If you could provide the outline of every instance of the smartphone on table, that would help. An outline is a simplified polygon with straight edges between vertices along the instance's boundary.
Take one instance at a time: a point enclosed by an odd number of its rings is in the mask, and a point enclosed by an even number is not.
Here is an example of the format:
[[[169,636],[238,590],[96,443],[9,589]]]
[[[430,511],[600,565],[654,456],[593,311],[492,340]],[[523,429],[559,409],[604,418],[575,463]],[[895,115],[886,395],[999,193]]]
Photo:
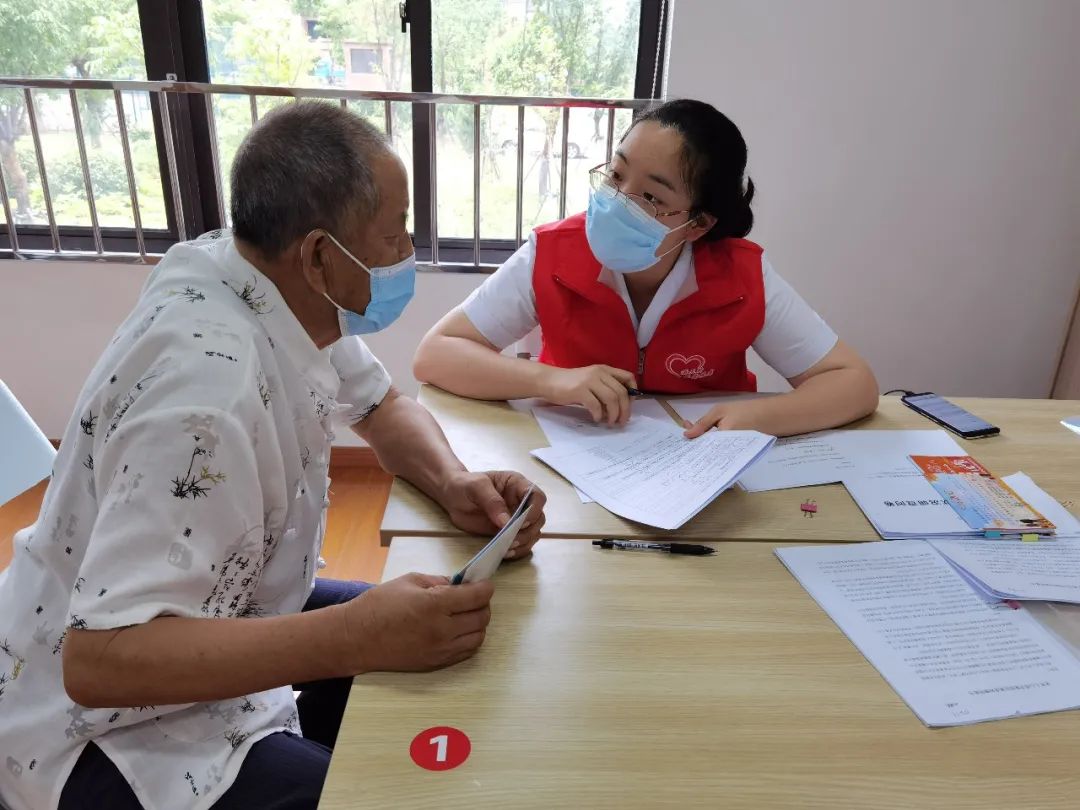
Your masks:
[[[965,439],[983,438],[999,434],[1000,429],[940,396],[930,392],[907,394],[901,397],[901,401],[908,407]]]

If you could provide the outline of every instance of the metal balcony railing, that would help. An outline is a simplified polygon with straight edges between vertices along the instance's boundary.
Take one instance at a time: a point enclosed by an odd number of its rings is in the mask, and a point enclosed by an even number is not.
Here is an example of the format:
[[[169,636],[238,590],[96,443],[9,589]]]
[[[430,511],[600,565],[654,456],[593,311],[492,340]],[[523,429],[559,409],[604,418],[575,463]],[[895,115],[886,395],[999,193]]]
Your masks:
[[[253,125],[259,119],[258,97],[312,98],[337,100],[344,108],[352,102],[382,102],[384,128],[389,137],[393,132],[392,104],[427,105],[431,113],[417,120],[427,120],[429,149],[427,200],[430,222],[428,265],[440,267],[438,213],[436,106],[464,105],[472,108],[473,160],[472,265],[482,267],[481,249],[486,237],[481,232],[481,110],[485,107],[516,107],[517,119],[515,191],[515,245],[523,239],[523,190],[525,151],[525,117],[527,108],[558,108],[561,113],[561,149],[553,155],[559,160],[559,217],[566,216],[570,113],[575,107],[606,110],[605,156],[610,159],[615,142],[615,111],[640,109],[652,102],[644,99],[614,100],[586,98],[522,97],[361,91],[332,88],[279,87],[181,82],[0,78],[0,87],[22,94],[40,182],[51,247],[31,246],[19,237],[44,231],[40,225],[18,224],[10,206],[8,182],[0,165],[0,194],[4,218],[0,228],[0,255],[4,255],[3,237],[6,233],[7,254],[21,259],[100,259],[154,263],[170,243],[196,237],[187,219],[178,170],[178,135],[174,120],[179,96],[200,97],[206,112],[218,210],[226,212],[221,162],[212,97],[217,96],[247,96]],[[98,215],[80,107],[80,93],[111,90],[131,205],[131,229],[134,251],[106,250]],[[72,249],[61,244],[64,225],[58,222],[50,189],[40,124],[34,96],[35,90],[68,95],[89,212],[92,249]],[[158,113],[159,141],[164,151],[163,182],[169,205],[170,223],[166,239],[156,238],[153,250],[142,220],[125,109],[124,93],[149,93]]]

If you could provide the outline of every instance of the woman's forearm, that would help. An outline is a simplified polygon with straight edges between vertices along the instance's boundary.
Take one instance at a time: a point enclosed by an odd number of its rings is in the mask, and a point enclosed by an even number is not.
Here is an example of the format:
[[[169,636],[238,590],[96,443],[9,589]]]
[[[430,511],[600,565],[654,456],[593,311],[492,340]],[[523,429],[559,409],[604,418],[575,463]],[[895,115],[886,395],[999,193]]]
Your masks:
[[[814,376],[789,393],[753,401],[755,426],[763,432],[778,436],[786,436],[841,426],[866,416],[876,409],[879,399],[876,380],[867,368],[857,367],[830,370]]]

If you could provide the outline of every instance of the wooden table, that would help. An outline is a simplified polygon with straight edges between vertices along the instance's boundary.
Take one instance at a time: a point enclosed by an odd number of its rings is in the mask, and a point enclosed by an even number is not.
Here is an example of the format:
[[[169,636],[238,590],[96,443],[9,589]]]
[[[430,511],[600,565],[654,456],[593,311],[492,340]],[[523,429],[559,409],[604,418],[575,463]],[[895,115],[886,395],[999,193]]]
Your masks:
[[[571,486],[548,467],[530,456],[528,451],[548,444],[531,414],[514,411],[506,404],[467,400],[426,385],[418,398],[435,416],[456,452],[470,470],[507,469],[520,471],[541,486],[549,498],[544,536],[587,538],[611,536],[637,538],[677,535],[681,538],[711,540],[754,540],[780,538],[795,541],[863,541],[878,537],[842,484],[760,493],[729,490],[677,532],[667,532],[620,518],[594,503],[582,504]],[[961,446],[999,476],[1024,471],[1055,498],[1080,504],[1080,439],[1060,424],[1060,419],[1080,413],[1080,402],[1063,400],[959,399],[954,402],[1002,428],[1001,436],[973,441],[957,440]],[[462,536],[440,508],[412,486],[398,479],[393,485],[380,533],[384,545],[396,536]],[[897,397],[883,398],[876,414],[851,427],[862,429],[934,429],[934,424],[902,405]],[[817,516],[807,519],[798,506],[809,497],[818,501]]]
[[[774,557],[773,543],[721,542],[712,558],[691,558],[599,550],[580,542],[541,541],[531,560],[500,568],[487,641],[476,657],[449,670],[425,674],[378,674],[360,677],[354,684],[320,806],[329,810],[349,808],[768,808],[1076,808],[1080,802],[1080,713],[1069,712],[930,731],[916,717]],[[397,539],[390,549],[386,579],[414,569],[441,574],[455,570],[472,554],[472,542],[444,539]],[[424,771],[409,759],[410,741],[423,730],[445,725],[465,731],[472,743],[471,755],[459,768],[442,772]]]

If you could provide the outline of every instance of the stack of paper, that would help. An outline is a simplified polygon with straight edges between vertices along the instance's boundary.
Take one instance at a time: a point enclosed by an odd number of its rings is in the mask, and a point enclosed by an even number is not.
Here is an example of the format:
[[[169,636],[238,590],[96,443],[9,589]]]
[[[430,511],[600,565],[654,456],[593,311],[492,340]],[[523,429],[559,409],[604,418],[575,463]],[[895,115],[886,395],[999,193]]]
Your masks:
[[[1000,600],[1065,602],[1080,604],[1080,537],[1062,537],[1054,540],[1031,543],[973,538],[925,541],[939,552],[975,590],[989,598]]]
[[[578,442],[534,450],[532,454],[551,467],[603,507],[616,514],[652,526],[669,530],[680,527],[729,487],[772,446],[775,438],[752,431],[712,431],[694,440],[685,439],[681,427],[654,419],[656,426],[646,425],[643,432],[628,431]]]
[[[577,447],[592,440],[618,435],[646,438],[660,430],[669,430],[674,423],[659,403],[654,400],[635,402],[632,416],[625,425],[612,426],[604,422],[594,422],[588,411],[578,406],[535,405],[530,409],[552,447]],[[578,488],[576,493],[584,504],[593,500]]]
[[[1080,662],[1072,648],[1021,605],[1016,609],[980,598],[948,562],[925,541],[909,540],[895,542],[783,548],[776,551],[788,569],[924,723],[930,726],[950,726],[1080,707]],[[1004,541],[980,541],[991,545]]]
[[[989,599],[1025,601],[1033,600],[1080,603],[1080,521],[1022,472],[1001,479],[1028,503],[1052,521],[1057,526],[1057,536],[1033,542],[981,538],[933,539],[926,541],[941,554],[976,591]]]
[[[902,539],[912,537],[957,537],[981,535],[970,527],[935,489],[911,459],[912,455],[964,455],[963,450],[942,430],[920,431],[851,431],[847,437],[847,451],[852,462],[852,469],[845,473],[843,482],[857,504],[880,535],[886,539]]]
[[[842,482],[845,473],[854,467],[848,451],[848,435],[857,432],[832,430],[778,439],[767,455],[737,482],[740,487],[750,493]],[[695,397],[668,401],[674,410],[687,421],[692,423],[706,415],[713,407],[743,400],[776,396],[772,393],[743,393],[708,397]]]
[[[751,492],[842,482],[879,534],[886,539],[983,536],[983,526],[975,527],[966,520],[913,461],[912,457],[954,457],[966,454],[944,430],[894,430],[890,431],[838,430],[780,439],[762,460],[740,479],[739,485]],[[1042,513],[1054,523],[1053,515]]]
[[[899,474],[915,478],[917,471],[912,470],[908,457],[913,454],[928,453],[928,448],[949,449],[962,453],[958,445],[943,430],[896,430],[890,431],[832,430],[779,439],[763,460],[739,480],[739,484],[748,491],[757,492],[843,482],[847,482],[861,476]],[[680,413],[687,409],[680,403]]]

